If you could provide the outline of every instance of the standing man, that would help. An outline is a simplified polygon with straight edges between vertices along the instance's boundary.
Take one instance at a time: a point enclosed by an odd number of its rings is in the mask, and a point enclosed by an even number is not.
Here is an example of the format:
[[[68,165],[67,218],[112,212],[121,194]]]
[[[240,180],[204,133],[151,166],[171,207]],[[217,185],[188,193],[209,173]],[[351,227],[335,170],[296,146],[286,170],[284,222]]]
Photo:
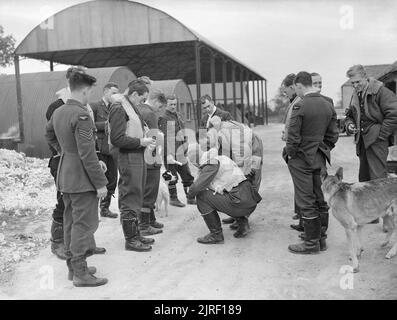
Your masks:
[[[119,149],[118,166],[120,175],[118,184],[119,190],[119,203],[120,217],[125,240],[125,249],[131,251],[149,251],[153,248],[149,245],[154,243],[154,239],[142,237],[138,227],[138,218],[142,208],[143,202],[146,178],[146,166],[144,158],[144,152],[147,146],[152,151],[155,147],[155,140],[151,137],[146,137],[147,128],[137,108],[147,97],[149,90],[143,81],[139,80],[133,80],[129,85],[125,95],[116,95],[112,97],[115,102],[112,106],[109,115],[110,137],[111,144],[115,147]]]
[[[389,143],[389,137],[393,134],[397,127],[397,98],[395,94],[384,86],[383,83],[373,78],[368,78],[365,70],[362,65],[355,65],[347,70],[347,75],[354,89],[352,98],[346,117],[355,124],[355,137],[356,151],[360,161],[359,174],[359,182],[380,178],[385,178],[387,175],[387,159]]]
[[[299,102],[302,99],[296,94],[295,90],[294,81],[296,77],[295,73],[290,73],[292,74],[287,75],[282,82],[281,86],[281,90],[284,95],[288,97],[290,103],[287,108],[283,122],[284,124],[284,129],[282,132],[282,136],[281,138],[283,142],[287,140],[288,131],[292,110],[295,104]],[[293,217],[294,220],[299,220],[299,224],[291,224],[290,227],[295,230],[302,232],[303,230],[303,221],[302,223],[300,212],[295,199],[294,200],[294,211],[295,215]],[[282,157],[285,159],[286,156],[284,148]]]
[[[65,105],[57,109],[49,120],[46,129],[46,137],[48,142],[60,155],[58,174],[56,181],[57,190],[63,193],[63,199],[65,207],[64,214],[64,234],[66,262],[69,272],[69,279],[73,280],[73,284],[78,287],[89,287],[107,284],[107,279],[96,278],[93,274],[97,270],[87,267],[86,258],[94,253],[96,247],[95,243],[94,234],[98,226],[98,198],[106,197],[107,191],[106,186],[108,182],[102,168],[95,151],[95,127],[86,108],[91,88],[96,82],[95,78],[79,71],[70,73],[69,78],[71,94]]]
[[[188,188],[192,185],[194,178],[191,173],[186,157],[187,151],[187,137],[185,136],[184,123],[181,116],[177,111],[177,96],[173,94],[166,97],[167,103],[165,111],[163,115],[159,117],[159,129],[164,133],[164,161],[166,169],[170,171],[176,178],[175,181],[171,181],[168,186],[170,195],[170,205],[181,207],[186,206],[177,198],[177,189],[176,184],[178,181],[178,172],[181,177],[188,204],[196,205],[196,200],[188,194]]]
[[[233,120],[233,119],[230,113],[226,111],[224,111],[216,107],[213,100],[212,100],[211,96],[207,95],[205,95],[200,98],[202,109],[206,114],[203,116],[200,122],[200,128],[209,128],[210,122],[209,122],[212,117],[216,115],[220,117],[222,122],[223,121]]]
[[[61,192],[57,191],[57,201],[55,209],[53,210],[51,230],[51,249],[52,253],[62,260],[66,260],[64,242],[63,218],[64,204]],[[69,84],[70,75],[76,71],[84,73],[85,72],[82,68],[76,67],[71,67],[66,72],[66,87],[56,92],[58,99],[51,103],[46,112],[46,118],[48,122],[56,109],[65,104],[70,97],[71,94]],[[60,158],[60,154],[50,145],[49,147],[52,154],[48,166],[55,182],[56,181],[59,162]]]
[[[338,132],[336,122],[336,114],[332,104],[325,100],[312,86],[312,79],[310,74],[306,72],[299,72],[294,81],[296,93],[303,99],[293,106],[289,125],[285,150],[286,160],[293,180],[295,192],[295,198],[301,214],[304,228],[305,238],[303,243],[291,245],[287,248],[293,253],[302,254],[316,253],[326,249],[326,235],[322,228],[319,204],[325,202],[321,189],[320,173],[326,171],[326,161],[330,162],[330,153],[338,139]]]
[[[117,165],[115,160],[109,149],[108,136],[108,125],[107,127],[111,103],[111,95],[119,93],[119,88],[117,84],[113,83],[107,83],[103,89],[103,97],[99,102],[93,103],[91,105],[93,111],[95,124],[97,132],[97,146],[99,153],[98,158],[104,162],[107,168],[106,175],[109,182],[107,186],[108,194],[100,202],[100,214],[102,217],[117,218],[117,214],[110,211],[109,207],[111,203],[111,199],[115,191],[117,184]]]
[[[347,75],[354,89],[350,105],[346,114],[346,120],[351,123],[350,127],[355,135],[356,153],[359,158],[359,180],[360,182],[387,177],[387,161],[389,141],[397,127],[397,98],[395,94],[383,85],[383,83],[373,78],[368,78],[365,70],[362,65],[355,65],[347,70]],[[378,223],[380,219],[376,219],[373,223]]]
[[[144,236],[157,234],[162,232],[163,224],[156,221],[156,218],[154,213],[154,209],[159,189],[160,177],[160,170],[162,162],[161,159],[157,159],[156,149],[153,151],[150,163],[146,162],[146,180],[143,201],[143,206],[141,212],[139,226],[142,235]],[[167,101],[164,94],[160,91],[155,89],[151,89],[148,98],[144,104],[140,104],[138,108],[143,120],[150,130],[149,134],[156,139],[158,145],[163,145],[163,142],[160,136],[164,137],[158,129],[158,114],[161,107],[166,105]]]

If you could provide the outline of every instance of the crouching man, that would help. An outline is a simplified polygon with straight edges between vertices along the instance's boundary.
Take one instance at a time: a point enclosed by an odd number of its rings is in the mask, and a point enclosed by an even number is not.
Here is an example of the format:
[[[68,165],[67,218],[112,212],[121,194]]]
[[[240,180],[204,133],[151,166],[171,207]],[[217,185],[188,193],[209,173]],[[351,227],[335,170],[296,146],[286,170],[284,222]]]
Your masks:
[[[218,211],[222,212],[232,217],[237,221],[238,227],[233,237],[240,238],[248,235],[248,221],[247,217],[256,209],[257,203],[262,199],[251,183],[245,176],[239,167],[228,156],[218,155],[218,148],[212,148],[204,153],[198,144],[189,145],[188,156],[190,162],[199,168],[199,172],[197,177],[189,190],[189,196],[193,197],[196,196],[197,203],[197,207],[210,231],[206,236],[197,239],[198,243],[209,244],[224,243],[224,237]]]

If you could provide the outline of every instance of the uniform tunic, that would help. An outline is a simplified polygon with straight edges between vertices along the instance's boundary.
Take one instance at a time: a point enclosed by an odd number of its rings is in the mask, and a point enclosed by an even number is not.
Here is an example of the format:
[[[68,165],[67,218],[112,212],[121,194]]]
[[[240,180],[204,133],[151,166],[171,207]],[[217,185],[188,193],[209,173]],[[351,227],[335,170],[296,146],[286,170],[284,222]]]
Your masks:
[[[57,109],[46,126],[46,137],[48,142],[60,155],[60,159],[56,184],[58,191],[62,192],[65,205],[64,220],[65,252],[67,256],[77,259],[85,256],[90,252],[92,253],[95,248],[94,234],[98,226],[98,200],[96,196],[97,190],[106,186],[108,182],[101,168],[95,149],[94,124],[86,108],[78,101],[70,99],[65,104]]]

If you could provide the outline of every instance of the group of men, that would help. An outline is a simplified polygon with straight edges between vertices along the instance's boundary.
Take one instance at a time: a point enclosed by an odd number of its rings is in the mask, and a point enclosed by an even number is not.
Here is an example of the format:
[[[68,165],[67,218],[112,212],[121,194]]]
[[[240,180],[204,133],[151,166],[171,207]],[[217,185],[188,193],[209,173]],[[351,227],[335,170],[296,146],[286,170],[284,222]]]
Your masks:
[[[109,83],[104,86],[102,100],[89,104],[91,90],[97,81],[82,68],[74,67],[66,72],[67,86],[56,94],[60,98],[50,105],[47,112],[46,137],[53,154],[49,164],[57,186],[57,204],[54,210],[51,232],[52,252],[66,261],[69,272],[68,278],[77,286],[99,286],[107,283],[107,279],[95,277],[96,268],[87,266],[86,258],[93,254],[106,253],[105,248],[96,247],[94,234],[98,227],[98,198],[101,217],[118,218],[117,214],[109,209],[112,197],[118,184],[118,205],[126,250],[142,252],[151,250],[155,239],[146,237],[162,232],[163,224],[157,221],[154,212],[160,181],[161,164],[176,178],[169,181],[170,204],[179,207],[186,206],[178,198],[176,183],[180,175],[188,204],[202,208],[213,208],[211,212],[202,213],[206,223],[210,213],[214,216],[217,209],[225,213],[238,212],[234,219],[237,238],[245,236],[248,231],[247,219],[240,219],[243,208],[248,216],[255,209],[259,196],[256,190],[250,188],[253,180],[259,189],[263,151],[262,144],[255,140],[258,155],[255,170],[248,170],[247,177],[233,161],[228,153],[229,160],[220,159],[241,172],[241,186],[233,185],[234,189],[242,187],[247,195],[256,200],[244,201],[236,206],[223,191],[231,191],[231,184],[223,185],[225,173],[234,178],[219,165],[212,168],[212,184],[216,185],[223,197],[214,199],[208,194],[203,196],[211,181],[208,176],[194,184],[187,157],[189,142],[185,132],[184,121],[177,109],[178,99],[176,95],[167,95],[153,87],[150,78],[142,77],[130,82],[124,93],[119,93],[119,84]],[[200,121],[201,130],[205,132],[215,128],[210,119],[217,119],[221,122],[232,120],[231,114],[216,107],[210,96],[206,95],[199,100],[206,115]],[[200,174],[208,171],[210,162],[198,165]],[[210,151],[206,142],[201,145],[201,153]],[[220,243],[208,237],[199,243]],[[222,150],[216,148],[216,159]],[[214,230],[210,221],[209,227],[212,235]],[[219,225],[217,229],[215,233],[219,235]],[[197,143],[197,137],[191,143]]]
[[[326,162],[331,163],[330,151],[335,147],[339,135],[336,120],[336,115],[332,99],[321,94],[322,82],[321,76],[316,73],[300,72],[296,75],[290,73],[282,82],[283,91],[290,101],[284,120],[285,126],[282,135],[282,140],[286,142],[283,152],[283,157],[288,166],[294,185],[295,219],[299,220],[298,225],[291,225],[291,228],[300,232],[301,243],[291,245],[287,248],[293,253],[300,254],[307,254],[318,253],[327,249],[326,241],[329,217],[327,204],[321,190],[321,174],[326,172]],[[359,158],[359,182],[387,177],[387,165],[388,147],[392,145],[392,139],[397,128],[397,98],[395,94],[384,86],[382,82],[367,76],[365,69],[362,65],[354,65],[346,72],[354,89],[349,107],[346,111],[346,130],[355,134],[356,153]]]

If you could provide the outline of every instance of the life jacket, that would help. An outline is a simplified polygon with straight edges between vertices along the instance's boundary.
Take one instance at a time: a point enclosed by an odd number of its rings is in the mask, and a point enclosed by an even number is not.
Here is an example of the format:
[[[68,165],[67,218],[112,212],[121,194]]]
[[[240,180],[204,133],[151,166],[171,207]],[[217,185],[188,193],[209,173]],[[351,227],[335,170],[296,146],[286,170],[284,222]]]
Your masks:
[[[201,156],[200,162],[200,166],[213,163],[218,160],[220,165],[218,171],[214,179],[210,184],[210,188],[216,192],[221,194],[225,191],[229,192],[234,187],[238,185],[246,179],[245,175],[235,162],[228,157],[223,155],[218,155],[218,151],[216,148],[212,148]]]
[[[248,174],[251,170],[252,164],[252,153],[253,133],[252,129],[247,126],[242,124],[235,121],[223,121],[220,129],[218,134],[222,148],[222,154],[227,155],[240,167],[244,174]],[[229,154],[225,154],[225,151],[231,153]]]

